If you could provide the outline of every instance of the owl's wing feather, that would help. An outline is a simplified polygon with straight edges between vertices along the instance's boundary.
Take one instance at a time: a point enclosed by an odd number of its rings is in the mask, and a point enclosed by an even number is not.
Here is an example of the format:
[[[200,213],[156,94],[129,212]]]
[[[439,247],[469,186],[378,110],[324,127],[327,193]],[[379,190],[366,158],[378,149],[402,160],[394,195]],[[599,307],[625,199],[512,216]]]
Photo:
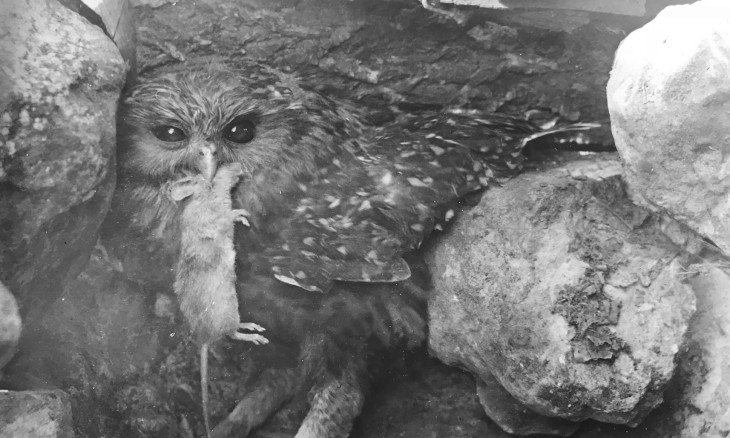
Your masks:
[[[446,120],[434,119],[432,125],[417,126],[415,132],[406,132],[402,126],[393,126],[379,130],[359,149],[334,161],[320,176],[301,188],[302,196],[275,242],[262,253],[261,257],[277,279],[310,291],[327,291],[334,281],[389,282],[405,280],[410,276],[410,270],[402,255],[419,247],[426,236],[452,218],[457,201],[467,193],[483,188],[496,179],[510,177],[520,166],[523,158],[521,152],[527,132],[521,132],[513,137],[489,129],[485,123],[461,120],[452,116]],[[429,131],[446,122],[452,130],[447,136]]]

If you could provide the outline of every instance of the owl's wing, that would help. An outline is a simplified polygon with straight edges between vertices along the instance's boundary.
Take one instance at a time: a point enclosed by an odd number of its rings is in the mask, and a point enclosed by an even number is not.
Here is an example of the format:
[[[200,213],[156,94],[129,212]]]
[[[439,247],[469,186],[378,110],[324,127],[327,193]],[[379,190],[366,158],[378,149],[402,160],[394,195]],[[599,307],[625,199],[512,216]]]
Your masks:
[[[496,178],[509,177],[520,165],[526,132],[508,133],[494,131],[488,124],[494,120],[475,121],[471,118],[452,116],[435,116],[375,131],[361,148],[333,162],[320,176],[302,188],[301,198],[274,244],[268,247],[259,257],[277,279],[310,291],[327,291],[335,280],[363,282],[394,282],[408,279],[411,271],[401,255],[419,247],[426,236],[452,218],[457,201],[467,193],[485,187]],[[443,135],[444,123],[448,127]]]

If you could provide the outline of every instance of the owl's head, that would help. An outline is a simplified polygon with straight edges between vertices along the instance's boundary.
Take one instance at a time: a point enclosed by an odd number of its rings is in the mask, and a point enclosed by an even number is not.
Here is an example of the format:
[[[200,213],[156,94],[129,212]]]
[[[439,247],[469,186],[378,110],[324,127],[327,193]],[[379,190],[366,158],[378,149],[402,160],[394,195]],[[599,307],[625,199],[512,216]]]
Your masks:
[[[241,163],[245,174],[252,174],[258,169],[275,166],[293,152],[296,142],[309,133],[305,105],[306,95],[294,92],[275,75],[261,68],[239,71],[220,65],[191,66],[183,70],[160,73],[148,78],[142,78],[123,101],[120,113],[119,135],[120,161],[122,168],[146,178],[166,180],[188,173],[201,173],[211,179],[216,168],[222,164],[233,162]]]

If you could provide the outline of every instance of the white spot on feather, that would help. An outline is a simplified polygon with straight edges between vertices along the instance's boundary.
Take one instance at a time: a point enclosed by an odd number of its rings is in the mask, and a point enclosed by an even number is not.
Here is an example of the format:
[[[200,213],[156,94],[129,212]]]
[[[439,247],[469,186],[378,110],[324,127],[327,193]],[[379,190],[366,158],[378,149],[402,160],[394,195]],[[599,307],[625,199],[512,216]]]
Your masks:
[[[410,185],[416,187],[425,187],[429,186],[425,182],[418,178],[414,177],[409,177],[407,179]]]
[[[362,211],[367,210],[372,208],[371,204],[369,200],[366,200],[359,206],[358,211]]]
[[[445,149],[438,146],[433,145],[429,145],[430,148],[436,156],[438,156],[443,155],[446,151]]]
[[[420,224],[416,223],[418,224],[413,224],[409,227],[414,231],[419,232],[423,232],[425,229],[426,228],[422,225],[424,224]]]
[[[302,285],[293,278],[278,274],[274,274],[274,277],[278,280],[286,284],[294,285],[295,286],[299,287],[303,287]]]

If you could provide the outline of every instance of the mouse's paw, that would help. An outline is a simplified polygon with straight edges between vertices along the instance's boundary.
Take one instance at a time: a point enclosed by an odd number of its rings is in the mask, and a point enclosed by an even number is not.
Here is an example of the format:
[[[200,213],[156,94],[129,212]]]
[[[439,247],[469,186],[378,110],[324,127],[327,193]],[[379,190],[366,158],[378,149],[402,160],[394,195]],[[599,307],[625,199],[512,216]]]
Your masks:
[[[231,211],[232,213],[234,223],[235,222],[239,222],[248,227],[250,224],[248,220],[248,218],[250,215],[248,211],[244,209],[235,209]]]
[[[257,334],[234,332],[236,333],[230,334],[230,338],[234,340],[251,342],[257,345],[264,345],[269,343],[268,339],[261,335]]]
[[[257,345],[263,345],[269,343],[268,339],[261,335],[257,334],[250,333],[246,333],[234,332],[230,337],[235,340],[245,341],[252,342]],[[248,322],[243,322],[238,324],[238,330],[242,330],[262,332],[266,329],[257,324]]]

